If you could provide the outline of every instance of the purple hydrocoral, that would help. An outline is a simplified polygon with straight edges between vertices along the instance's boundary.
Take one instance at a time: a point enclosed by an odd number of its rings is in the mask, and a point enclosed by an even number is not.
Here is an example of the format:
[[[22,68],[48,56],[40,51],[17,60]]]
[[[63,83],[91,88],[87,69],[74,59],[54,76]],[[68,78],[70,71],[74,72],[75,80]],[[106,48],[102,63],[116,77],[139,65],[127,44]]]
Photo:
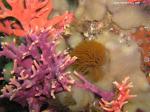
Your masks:
[[[106,91],[100,88],[99,88],[93,84],[89,82],[89,81],[84,78],[82,74],[78,73],[75,71],[74,74],[79,80],[80,78],[80,81],[75,81],[74,87],[75,85],[76,87],[84,89],[93,93],[99,97],[100,98],[102,98],[106,100],[107,101],[111,101],[113,99],[114,95],[114,93],[110,91]]]
[[[35,112],[39,112],[41,104],[49,100],[47,99],[55,98],[55,93],[57,93],[63,91],[70,91],[71,89],[71,85],[73,85],[74,81],[70,75],[72,73],[68,72],[65,72],[69,65],[73,63],[75,61],[76,57],[70,57],[70,56],[67,51],[65,51],[57,53],[56,51],[56,47],[58,39],[53,40],[49,41],[49,33],[47,32],[42,32],[38,34],[40,35],[29,35],[29,36],[25,38],[25,42],[18,46],[14,46],[16,45],[12,43],[11,44],[3,43],[3,51],[0,52],[0,56],[5,56],[13,60],[14,64],[12,72],[12,74],[14,74],[13,78],[10,78],[10,80],[9,84],[5,86],[2,90],[2,94],[1,97],[6,97],[10,98],[10,99],[18,102],[24,106],[28,104],[30,110],[35,110]]]
[[[2,94],[1,97],[6,97],[10,98],[10,99],[18,102],[24,106],[28,104],[30,110],[34,110],[37,112],[40,110],[40,106],[45,102],[52,98],[55,98],[55,94],[59,92],[66,91],[70,91],[72,85],[87,90],[108,101],[112,100],[112,99],[114,95],[112,92],[108,92],[101,89],[97,87],[89,82],[80,74],[74,71],[74,75],[80,80],[75,80],[70,76],[71,72],[65,72],[66,69],[75,61],[76,57],[70,57],[70,56],[67,51],[65,51],[57,53],[56,50],[56,46],[59,41],[59,33],[54,33],[54,34],[51,32],[57,32],[57,31],[50,29],[46,31],[42,31],[38,33],[38,35],[31,34],[26,37],[24,42],[21,45],[17,46],[15,44],[11,43],[12,44],[3,43],[3,51],[0,52],[0,56],[5,56],[13,60],[14,64],[13,69],[11,73],[12,73],[14,77],[10,79],[9,84],[5,86],[2,90]],[[49,38],[50,35],[53,38]],[[56,39],[54,40],[51,39]]]

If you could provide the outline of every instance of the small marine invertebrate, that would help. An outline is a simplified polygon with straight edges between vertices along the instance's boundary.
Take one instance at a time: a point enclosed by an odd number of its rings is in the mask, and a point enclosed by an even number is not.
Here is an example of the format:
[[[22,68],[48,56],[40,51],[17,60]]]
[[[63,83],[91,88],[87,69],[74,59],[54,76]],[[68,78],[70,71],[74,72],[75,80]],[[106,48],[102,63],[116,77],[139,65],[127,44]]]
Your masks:
[[[120,85],[119,83],[115,81],[114,84],[118,91],[118,95],[117,99],[115,99],[110,102],[106,101],[102,98],[99,102],[100,105],[102,109],[103,109],[107,112],[122,112],[122,108],[127,102],[128,104],[128,100],[134,97],[136,97],[136,95],[130,95],[130,88],[134,87],[133,86],[131,82],[129,82],[129,77],[126,77],[122,82]]]
[[[138,28],[136,32],[132,34],[132,37],[131,38],[135,41],[136,41],[139,46],[141,49],[141,53],[143,57],[143,66],[144,66],[143,70],[148,73],[150,72],[150,31],[149,30],[144,28],[145,27],[140,26],[142,27]]]
[[[10,78],[8,85],[7,85],[2,89],[2,93],[1,97],[7,97],[11,100],[17,101],[18,102],[24,106],[28,104],[30,110],[35,110],[35,112],[39,112],[41,106],[43,102],[48,101],[48,99],[55,98],[55,94],[62,91],[70,91],[71,89],[71,85],[73,85],[74,81],[70,75],[72,73],[68,72],[65,72],[65,71],[69,65],[73,63],[75,61],[76,57],[70,57],[70,55],[65,51],[57,53],[56,50],[56,46],[58,41],[57,39],[53,41],[49,41],[48,37],[49,33],[47,32],[42,32],[38,35],[33,35],[35,34],[29,35],[26,39],[25,37],[25,42],[18,46],[15,46],[12,42],[11,44],[3,43],[3,51],[0,51],[0,56],[5,56],[8,58],[12,59],[14,64],[13,66],[13,70],[10,72],[13,74],[13,78]]]
[[[5,6],[2,0],[0,2],[0,31],[10,35],[13,34],[19,36],[24,36],[30,32],[31,31],[39,30],[45,28],[53,26],[57,27],[57,31],[59,31],[61,32],[65,25],[71,22],[72,20],[73,15],[70,13],[66,13],[61,16],[57,16],[51,19],[48,19],[49,13],[51,13],[52,9],[52,1],[50,0],[33,0],[32,2],[29,0],[6,0],[6,1],[10,6],[11,8],[9,9]],[[10,17],[15,19],[12,19],[14,20],[9,19]]]
[[[77,59],[74,64],[75,65],[73,65],[75,69],[85,75],[88,74],[91,80],[95,81],[99,80],[102,76],[102,66],[106,61],[106,51],[105,47],[101,44],[97,42],[92,40],[93,41],[85,41],[87,40],[83,41],[77,45],[71,53],[72,56],[76,56],[77,58]]]

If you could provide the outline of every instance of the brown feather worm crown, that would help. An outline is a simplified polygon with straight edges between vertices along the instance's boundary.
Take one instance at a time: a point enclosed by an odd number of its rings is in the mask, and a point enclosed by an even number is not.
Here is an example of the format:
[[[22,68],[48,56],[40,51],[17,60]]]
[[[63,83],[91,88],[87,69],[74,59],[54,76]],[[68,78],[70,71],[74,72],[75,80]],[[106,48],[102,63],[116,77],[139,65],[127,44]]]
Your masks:
[[[74,68],[78,71],[85,75],[87,75],[87,78],[95,82],[96,81],[97,81],[101,78],[102,78],[103,71],[102,69],[102,65],[104,65],[106,61],[106,49],[102,44],[97,42],[93,40],[89,41],[87,40],[85,40],[83,41],[76,46],[71,53],[71,56],[76,56],[77,58],[77,59],[73,65]]]

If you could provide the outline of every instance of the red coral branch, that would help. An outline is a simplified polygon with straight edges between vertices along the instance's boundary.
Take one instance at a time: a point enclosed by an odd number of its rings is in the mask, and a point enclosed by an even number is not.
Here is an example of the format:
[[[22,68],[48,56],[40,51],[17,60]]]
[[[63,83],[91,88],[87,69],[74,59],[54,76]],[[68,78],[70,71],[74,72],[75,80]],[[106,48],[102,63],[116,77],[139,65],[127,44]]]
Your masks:
[[[12,21],[6,20],[5,21],[1,21],[0,24],[0,31],[8,34],[9,35],[14,35],[12,34],[19,35],[25,35],[25,33],[21,28],[19,25]]]
[[[128,100],[136,96],[134,95],[130,95],[130,88],[131,88],[133,87],[131,82],[129,82],[129,77],[126,77],[122,82],[122,84],[119,84],[119,83],[115,81],[114,84],[118,90],[119,92],[117,99],[113,100],[110,102],[107,101],[102,98],[99,103],[102,108],[107,112],[122,112],[121,110],[123,106],[127,103],[128,103]]]
[[[51,14],[52,8],[52,4],[51,0],[32,0],[32,3],[31,0],[6,0],[7,2],[11,7],[11,9],[7,9],[4,5],[2,1],[0,1],[0,19],[6,20],[8,17],[12,17],[16,19],[20,22],[21,26],[20,25],[19,29],[15,27],[12,28],[11,25],[6,26],[4,25],[0,25],[0,26],[2,29],[1,31],[8,34],[13,34],[19,36],[24,36],[32,30],[33,31],[38,30],[42,28],[45,28],[56,25],[58,29],[60,29],[61,32],[63,27],[64,29],[64,26],[72,21],[72,14],[67,13],[61,16],[54,17],[54,18],[50,20],[48,18],[50,12]],[[11,23],[10,19],[9,22],[10,23]],[[6,29],[10,28],[9,29],[9,30]]]

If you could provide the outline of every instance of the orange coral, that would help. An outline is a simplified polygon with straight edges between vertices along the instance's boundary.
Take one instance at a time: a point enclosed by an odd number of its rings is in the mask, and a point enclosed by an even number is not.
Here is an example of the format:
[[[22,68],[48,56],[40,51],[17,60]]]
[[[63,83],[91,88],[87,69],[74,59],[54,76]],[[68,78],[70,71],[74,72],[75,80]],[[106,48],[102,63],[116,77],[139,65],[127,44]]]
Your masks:
[[[101,99],[99,103],[101,107],[102,108],[107,112],[122,112],[122,108],[127,102],[128,104],[128,100],[136,96],[137,95],[130,95],[130,88],[134,87],[133,86],[131,82],[129,82],[129,77],[126,77],[122,82],[122,84],[119,84],[119,83],[115,81],[114,84],[116,87],[119,93],[117,99],[113,100],[110,102],[106,101],[103,99]]]
[[[100,79],[102,76],[102,65],[105,63],[106,59],[106,51],[105,47],[101,44],[97,42],[92,40],[93,41],[88,41],[84,40],[86,41],[82,41],[71,53],[72,56],[76,56],[77,58],[77,59],[74,64],[75,69],[80,72],[84,74],[85,75],[87,74],[89,79],[93,80],[91,81],[96,81]]]
[[[142,52],[143,60],[143,64],[145,67],[145,69],[143,69],[147,72],[150,72],[150,31],[149,31],[143,27],[140,27],[136,32],[132,34],[133,41],[134,39],[138,44],[142,51],[141,54]]]
[[[36,30],[40,28],[45,28],[50,27],[54,25],[57,25],[57,29],[58,28],[62,29],[64,26],[72,21],[72,14],[67,13],[61,16],[54,17],[53,19],[49,20],[48,18],[49,14],[52,10],[52,4],[51,0],[6,0],[6,1],[11,7],[11,9],[6,8],[2,0],[0,2],[0,18],[2,23],[0,23],[0,28],[2,32],[9,34],[13,34],[19,36],[23,36],[30,32],[32,29],[32,31]],[[10,17],[12,17],[16,19],[18,21],[13,21],[6,19]]]
[[[17,24],[8,20],[4,20],[6,21],[1,21],[0,24],[0,32],[4,32],[10,34],[14,34],[13,31],[14,33],[15,31],[15,35],[21,34],[24,34],[24,31],[23,33],[21,29],[20,31],[20,26]],[[12,29],[12,27],[15,27],[15,29]]]

